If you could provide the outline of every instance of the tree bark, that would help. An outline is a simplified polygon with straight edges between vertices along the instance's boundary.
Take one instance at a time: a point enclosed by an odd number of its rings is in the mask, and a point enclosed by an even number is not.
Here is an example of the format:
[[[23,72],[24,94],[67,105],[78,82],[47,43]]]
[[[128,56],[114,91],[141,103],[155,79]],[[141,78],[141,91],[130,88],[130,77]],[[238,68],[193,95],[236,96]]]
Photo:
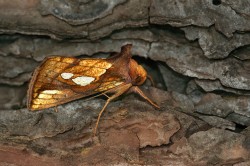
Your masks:
[[[18,0],[6,1],[2,0],[0,4],[0,137],[0,165],[105,165],[116,164],[187,165],[203,165],[214,164],[250,165],[250,90],[249,31],[250,26],[249,13],[250,1],[217,0],[185,1],[171,0],[167,1],[155,0],[112,0],[76,1]],[[144,66],[154,79],[156,87],[152,87],[148,81],[144,85],[144,92],[161,107],[158,111],[137,95],[127,95],[109,104],[101,119],[96,137],[92,137],[92,132],[98,114],[105,102],[105,98],[96,98],[88,100],[78,100],[58,106],[58,113],[51,109],[33,112],[26,109],[26,93],[28,83],[34,70],[44,58],[54,55],[97,58],[109,56],[112,52],[119,52],[121,47],[128,43],[133,44],[132,54],[134,59]]]

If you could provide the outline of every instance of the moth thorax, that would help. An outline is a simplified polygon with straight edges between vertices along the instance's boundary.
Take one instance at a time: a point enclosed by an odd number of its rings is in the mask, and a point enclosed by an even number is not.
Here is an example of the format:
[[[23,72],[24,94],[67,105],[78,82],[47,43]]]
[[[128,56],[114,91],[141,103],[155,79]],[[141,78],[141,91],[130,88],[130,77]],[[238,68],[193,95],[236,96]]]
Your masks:
[[[131,58],[130,65],[130,69],[129,73],[131,80],[131,81],[133,85],[140,85],[144,83],[147,77],[147,73],[144,68],[140,65],[138,65],[138,63],[132,59]]]

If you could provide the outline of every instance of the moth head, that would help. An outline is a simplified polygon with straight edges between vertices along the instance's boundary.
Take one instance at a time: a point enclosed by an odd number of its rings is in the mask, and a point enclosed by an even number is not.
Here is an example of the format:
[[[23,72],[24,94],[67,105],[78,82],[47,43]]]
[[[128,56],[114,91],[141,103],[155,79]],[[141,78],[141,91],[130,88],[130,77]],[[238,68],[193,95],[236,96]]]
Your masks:
[[[140,85],[144,83],[147,78],[147,73],[144,68],[140,65],[138,65],[138,63],[132,59],[131,58],[130,65],[130,72],[129,72],[131,79],[133,85]]]

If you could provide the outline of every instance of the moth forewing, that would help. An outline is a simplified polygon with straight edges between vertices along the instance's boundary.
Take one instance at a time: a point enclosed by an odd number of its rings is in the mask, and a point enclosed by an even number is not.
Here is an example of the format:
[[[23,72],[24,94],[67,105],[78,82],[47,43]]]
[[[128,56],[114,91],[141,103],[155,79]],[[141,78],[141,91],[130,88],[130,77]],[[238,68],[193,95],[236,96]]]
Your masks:
[[[105,59],[79,59],[72,57],[66,57],[56,56],[47,58],[38,66],[34,72],[29,85],[27,105],[28,109],[33,110],[38,110],[53,107],[81,98],[101,93],[107,96],[106,93],[112,93],[100,113],[96,124],[95,133],[102,113],[105,109],[108,103],[133,87],[143,84],[146,79],[147,74],[143,67],[137,64],[135,60],[131,59],[131,49],[132,45],[128,44],[121,48],[121,52],[112,57]],[[154,103],[140,91],[136,88],[132,90],[144,98],[151,104],[156,107],[159,107]]]

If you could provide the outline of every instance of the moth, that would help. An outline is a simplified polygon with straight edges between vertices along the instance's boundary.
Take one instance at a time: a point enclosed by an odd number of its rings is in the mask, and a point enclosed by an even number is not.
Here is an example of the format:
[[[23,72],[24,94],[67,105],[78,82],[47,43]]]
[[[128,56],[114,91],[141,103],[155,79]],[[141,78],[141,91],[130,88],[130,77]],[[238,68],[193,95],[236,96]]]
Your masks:
[[[132,44],[127,44],[121,48],[121,52],[114,55],[109,58],[103,59],[99,58],[93,59],[82,59],[71,57],[67,57],[55,56],[46,58],[35,70],[30,81],[28,92],[27,106],[29,110],[39,110],[57,106],[77,99],[94,95],[104,95],[108,98],[106,102],[99,114],[97,120],[94,130],[94,134],[95,136],[100,118],[103,112],[109,103],[116,98],[126,92],[134,92],[138,94],[155,107],[159,109],[159,106],[153,102],[140,90],[138,86],[143,84],[147,78],[147,73],[144,68],[131,58],[131,52]]]

